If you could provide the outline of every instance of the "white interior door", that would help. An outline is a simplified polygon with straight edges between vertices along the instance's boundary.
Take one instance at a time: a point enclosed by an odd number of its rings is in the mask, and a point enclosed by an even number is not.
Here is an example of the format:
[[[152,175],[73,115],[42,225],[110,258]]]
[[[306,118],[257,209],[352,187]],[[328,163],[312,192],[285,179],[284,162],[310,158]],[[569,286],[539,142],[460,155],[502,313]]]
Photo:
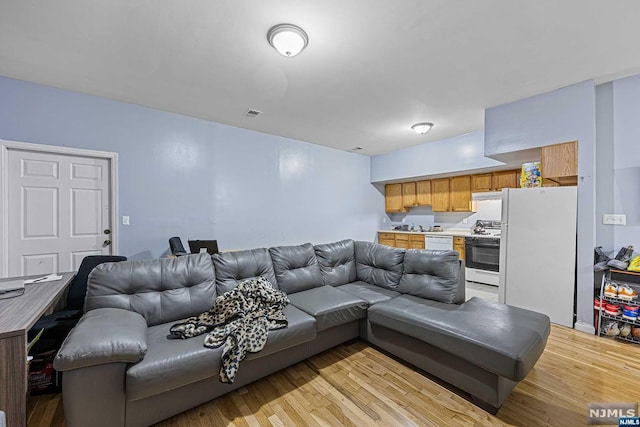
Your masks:
[[[111,197],[110,160],[106,159],[10,148],[7,153],[7,230],[8,276],[17,276],[57,272],[76,271],[85,255],[111,254],[111,218],[110,203]]]

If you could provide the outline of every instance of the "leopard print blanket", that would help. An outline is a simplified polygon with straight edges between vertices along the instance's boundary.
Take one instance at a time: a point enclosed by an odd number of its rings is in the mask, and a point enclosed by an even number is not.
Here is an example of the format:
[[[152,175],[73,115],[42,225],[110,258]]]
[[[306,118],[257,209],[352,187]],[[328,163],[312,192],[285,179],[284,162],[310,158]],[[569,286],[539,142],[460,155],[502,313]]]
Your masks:
[[[281,291],[274,289],[270,282],[262,277],[242,281],[236,288],[217,297],[212,308],[198,316],[191,317],[173,325],[170,329],[171,336],[184,339],[194,337],[209,332],[204,339],[204,346],[211,348],[217,348],[224,344],[221,363],[220,380],[225,383],[233,383],[241,361],[245,358],[248,352],[255,353],[263,349],[267,341],[268,331],[288,327],[288,322],[283,310],[289,302],[287,295]]]

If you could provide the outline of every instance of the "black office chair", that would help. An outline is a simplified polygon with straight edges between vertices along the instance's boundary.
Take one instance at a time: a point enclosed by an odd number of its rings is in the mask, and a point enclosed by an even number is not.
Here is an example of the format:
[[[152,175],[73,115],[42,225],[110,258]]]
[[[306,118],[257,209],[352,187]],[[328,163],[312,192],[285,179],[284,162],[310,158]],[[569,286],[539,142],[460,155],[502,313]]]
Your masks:
[[[187,255],[187,253],[183,245],[180,237],[174,236],[169,239],[169,245],[172,255],[176,256],[180,256]]]
[[[31,349],[30,354],[39,354],[58,349],[72,328],[76,325],[83,313],[84,299],[86,294],[88,277],[91,271],[100,264],[108,262],[118,262],[127,260],[125,256],[103,255],[86,256],[82,261],[78,271],[71,284],[68,291],[66,303],[66,309],[42,317],[36,323],[28,332],[28,340],[31,341],[43,328],[44,331],[40,338]]]

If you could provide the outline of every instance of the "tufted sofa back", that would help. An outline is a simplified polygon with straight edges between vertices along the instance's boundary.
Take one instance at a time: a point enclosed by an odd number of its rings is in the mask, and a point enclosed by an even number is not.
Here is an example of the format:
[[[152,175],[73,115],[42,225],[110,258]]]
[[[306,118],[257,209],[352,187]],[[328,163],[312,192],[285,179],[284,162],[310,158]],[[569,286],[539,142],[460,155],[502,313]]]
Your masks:
[[[324,284],[332,286],[338,286],[357,281],[356,271],[355,250],[355,241],[348,239],[337,242],[326,244],[320,244],[314,246],[316,256],[319,263]]]
[[[274,268],[279,289],[289,294],[321,286],[323,285],[323,281],[319,265],[315,253],[314,248],[310,243],[306,243],[298,246],[285,246],[273,247],[269,249]]]
[[[243,280],[255,278],[262,276],[272,284],[274,288],[278,289],[272,262],[268,249],[264,248],[220,253],[212,256],[216,272],[216,278],[217,294],[221,295],[226,292],[235,288]]]
[[[402,275],[405,250],[391,247],[370,242],[356,241],[355,246],[356,271],[358,280],[389,289],[396,289]]]
[[[465,301],[465,280],[464,271],[456,251],[436,251],[426,250],[407,250],[404,256],[404,270],[397,289],[399,292],[446,303],[454,303],[459,304]]]
[[[89,275],[85,305],[85,311],[106,307],[119,308],[137,312],[145,318],[149,326],[177,320],[198,314],[211,308],[216,297],[215,276],[213,264],[208,254],[199,254],[168,259],[133,261],[102,264],[95,268]]]

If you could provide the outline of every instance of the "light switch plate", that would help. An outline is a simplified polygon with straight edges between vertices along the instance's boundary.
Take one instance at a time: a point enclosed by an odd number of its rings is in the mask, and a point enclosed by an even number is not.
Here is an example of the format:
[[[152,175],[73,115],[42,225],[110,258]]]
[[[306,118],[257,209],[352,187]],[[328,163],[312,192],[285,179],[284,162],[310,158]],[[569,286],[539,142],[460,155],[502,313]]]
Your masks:
[[[603,224],[610,225],[626,225],[626,215],[624,214],[603,214]]]
[[[130,225],[130,217],[128,216],[122,216],[122,224],[125,225]]]

